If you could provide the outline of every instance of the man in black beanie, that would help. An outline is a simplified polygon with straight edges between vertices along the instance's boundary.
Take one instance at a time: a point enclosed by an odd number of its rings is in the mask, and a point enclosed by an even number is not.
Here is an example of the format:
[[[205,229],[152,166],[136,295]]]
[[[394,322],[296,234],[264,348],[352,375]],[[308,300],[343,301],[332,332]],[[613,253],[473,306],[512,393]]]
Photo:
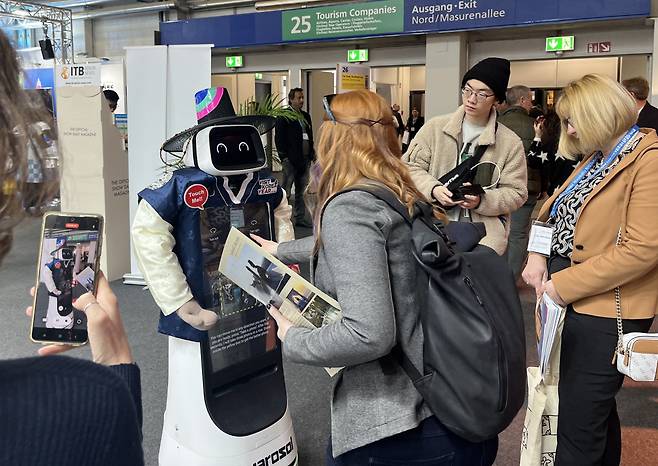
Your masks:
[[[426,196],[446,209],[450,220],[480,222],[485,224],[487,234],[481,243],[495,250],[498,254],[503,255],[507,247],[510,214],[524,204],[527,198],[527,177],[524,148],[518,136],[503,125],[497,125],[494,103],[504,101],[510,74],[510,62],[501,58],[485,58],[465,73],[461,83],[462,105],[454,113],[436,117],[426,122],[411,143],[404,156],[417,188]],[[457,186],[450,182],[452,191],[439,180],[460,165],[464,166],[479,160],[472,170],[467,170],[466,183]]]

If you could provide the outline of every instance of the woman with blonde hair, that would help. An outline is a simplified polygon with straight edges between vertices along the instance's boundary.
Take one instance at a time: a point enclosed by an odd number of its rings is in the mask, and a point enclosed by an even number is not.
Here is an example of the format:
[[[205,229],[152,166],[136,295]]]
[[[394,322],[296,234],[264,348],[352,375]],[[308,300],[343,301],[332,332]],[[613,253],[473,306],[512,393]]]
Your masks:
[[[399,366],[393,371],[383,371],[379,359],[388,355],[397,342],[416,367],[422,367],[423,336],[415,306],[416,266],[411,250],[409,226],[402,217],[382,201],[363,191],[340,192],[365,182],[378,184],[391,190],[412,211],[415,202],[425,200],[415,187],[401,156],[390,108],[383,99],[370,91],[361,90],[335,96],[330,104],[325,100],[327,115],[321,128],[317,151],[317,162],[312,187],[317,194],[314,235],[300,240],[277,244],[254,238],[285,262],[291,263],[308,260],[315,250],[314,282],[317,286],[339,301],[343,314],[342,319],[315,330],[293,326],[272,306],[270,310],[278,325],[278,335],[283,342],[283,353],[290,361],[312,365],[345,368],[336,376],[332,401],[332,430],[327,452],[327,464],[341,466],[371,464],[435,464],[443,458],[455,465],[492,465],[497,448],[497,438],[481,443],[470,443],[449,432],[431,412],[405,372]]]
[[[538,219],[551,224],[553,231],[551,246],[546,255],[531,253],[522,277],[540,296],[545,292],[556,302],[567,307],[563,331],[560,362],[558,438],[556,466],[619,465],[621,455],[621,434],[615,399],[624,379],[612,363],[617,341],[615,288],[620,287],[624,333],[649,331],[658,305],[658,146],[658,138],[653,130],[636,128],[637,115],[633,99],[623,87],[608,77],[592,74],[571,83],[564,90],[555,108],[562,121],[559,151],[566,156],[586,155],[582,163],[544,205]]]

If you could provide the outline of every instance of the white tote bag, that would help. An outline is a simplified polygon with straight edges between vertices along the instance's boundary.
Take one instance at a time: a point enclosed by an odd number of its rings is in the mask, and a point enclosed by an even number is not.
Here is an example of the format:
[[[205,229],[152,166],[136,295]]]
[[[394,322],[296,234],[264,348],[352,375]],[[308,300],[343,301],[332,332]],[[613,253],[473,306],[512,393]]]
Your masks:
[[[527,368],[528,401],[521,442],[520,466],[554,466],[556,454],[559,399],[558,395],[559,365],[561,342],[561,327],[556,338],[546,374],[543,381],[538,367],[531,367]]]

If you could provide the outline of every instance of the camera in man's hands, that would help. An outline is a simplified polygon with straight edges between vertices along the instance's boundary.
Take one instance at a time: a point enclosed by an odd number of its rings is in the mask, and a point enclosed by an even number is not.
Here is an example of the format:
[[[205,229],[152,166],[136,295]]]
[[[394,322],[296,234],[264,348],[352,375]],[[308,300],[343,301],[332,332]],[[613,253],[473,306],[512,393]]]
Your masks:
[[[464,185],[451,189],[452,194],[452,199],[454,202],[465,200],[465,195],[474,196],[484,195],[484,190],[481,185],[477,184],[471,184],[467,185]]]

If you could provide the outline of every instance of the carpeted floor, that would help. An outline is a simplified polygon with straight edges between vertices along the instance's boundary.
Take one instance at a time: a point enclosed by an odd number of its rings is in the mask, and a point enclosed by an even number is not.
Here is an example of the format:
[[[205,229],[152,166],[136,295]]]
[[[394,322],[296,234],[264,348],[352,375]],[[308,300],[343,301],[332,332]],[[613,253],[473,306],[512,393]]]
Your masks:
[[[139,286],[127,286],[118,281],[112,284],[119,300],[135,357],[141,367],[144,417],[144,448],[147,466],[156,466],[167,387],[166,338],[156,332],[158,311],[148,291]],[[34,281],[40,221],[31,219],[23,222],[16,230],[14,248],[0,268],[0,314],[5,325],[0,326],[0,359],[33,355],[38,347],[28,339],[29,322],[22,311],[30,302],[27,291]],[[322,466],[329,426],[329,402],[331,381],[324,370],[292,364],[285,364],[285,369],[289,403],[299,447],[300,465]],[[624,466],[658,465],[658,386],[654,384],[626,383],[619,398],[619,409],[624,429]],[[518,464],[518,451],[523,412],[501,436],[497,465],[509,466]],[[531,342],[533,337],[531,314],[533,295],[525,291],[522,295],[526,312],[527,341]],[[88,347],[70,353],[82,357],[89,357]],[[530,364],[537,360],[532,345],[528,345]],[[301,230],[298,234],[308,234],[309,230]]]

